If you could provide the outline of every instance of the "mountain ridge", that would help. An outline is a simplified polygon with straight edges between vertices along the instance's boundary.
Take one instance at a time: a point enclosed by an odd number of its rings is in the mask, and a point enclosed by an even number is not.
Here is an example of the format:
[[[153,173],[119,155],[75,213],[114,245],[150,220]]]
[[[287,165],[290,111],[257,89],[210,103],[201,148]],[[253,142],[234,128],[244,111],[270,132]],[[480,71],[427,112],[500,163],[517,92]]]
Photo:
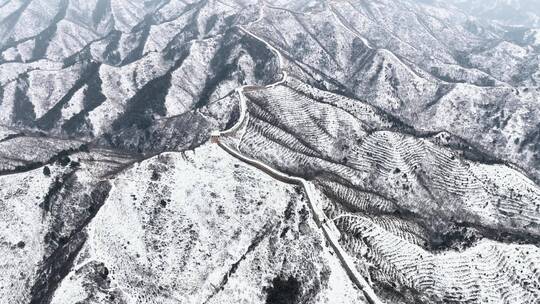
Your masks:
[[[0,288],[0,300],[25,303],[272,303],[282,296],[292,303],[357,303],[370,302],[347,275],[314,218],[303,189],[275,181],[208,143],[217,130],[236,129],[233,135],[219,138],[220,143],[282,173],[307,180],[319,197],[320,210],[338,228],[338,240],[360,274],[385,303],[534,303],[540,296],[535,290],[539,234],[540,174],[539,51],[534,28],[519,28],[476,8],[466,12],[455,2],[399,0],[358,1],[278,1],[274,3],[247,0],[165,1],[4,1],[0,8],[0,216],[3,220],[0,251],[6,258]]]

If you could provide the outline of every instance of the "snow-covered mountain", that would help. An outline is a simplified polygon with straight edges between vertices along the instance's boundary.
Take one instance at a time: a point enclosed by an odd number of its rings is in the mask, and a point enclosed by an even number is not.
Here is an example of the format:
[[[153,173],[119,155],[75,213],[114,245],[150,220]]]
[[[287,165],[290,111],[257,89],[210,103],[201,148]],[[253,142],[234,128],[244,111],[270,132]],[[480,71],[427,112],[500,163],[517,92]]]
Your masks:
[[[537,303],[540,299],[540,86],[540,59],[539,8],[535,1],[333,0],[261,1],[253,0],[0,0],[0,254],[0,303],[500,303]]]
[[[456,4],[457,6],[474,15],[482,18],[486,18],[501,24],[509,26],[540,27],[540,2],[533,0],[496,0],[492,1],[472,0],[450,0],[449,2]]]

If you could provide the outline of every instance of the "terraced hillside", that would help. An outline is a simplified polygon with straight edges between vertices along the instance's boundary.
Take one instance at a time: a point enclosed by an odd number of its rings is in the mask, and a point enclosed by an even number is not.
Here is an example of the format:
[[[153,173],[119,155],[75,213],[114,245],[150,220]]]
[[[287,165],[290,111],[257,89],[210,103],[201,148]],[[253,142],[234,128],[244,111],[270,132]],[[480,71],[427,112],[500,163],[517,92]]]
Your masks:
[[[483,2],[472,0],[297,0],[293,1],[223,0],[0,0],[0,256],[0,303],[62,304],[209,303],[291,304],[308,303],[540,303],[540,34],[535,6],[525,0]]]
[[[418,301],[453,302],[533,303],[539,300],[537,271],[540,252],[537,246],[540,234],[540,188],[521,171],[501,163],[486,163],[457,138],[447,133],[422,134],[367,104],[314,89],[289,77],[285,83],[270,88],[245,90],[247,101],[247,116],[236,136],[227,140],[227,144],[250,157],[263,161],[282,172],[306,178],[316,183],[329,200],[324,207],[327,216],[335,221],[342,234],[342,243],[370,269],[369,274],[383,294],[392,286],[388,299],[414,303]]]
[[[530,46],[524,41],[515,41],[505,36],[510,34],[500,29],[483,27],[476,31],[471,29],[470,21],[464,13],[443,6],[435,7],[412,1],[337,1],[327,3],[326,9],[307,13],[284,10],[269,6],[265,17],[248,28],[280,50],[286,60],[285,70],[292,75],[313,86],[365,101],[382,109],[421,131],[446,131],[462,138],[482,151],[488,151],[495,157],[529,168],[536,181],[540,180],[540,161],[537,144],[538,116],[538,49]],[[450,46],[445,41],[453,41]]]

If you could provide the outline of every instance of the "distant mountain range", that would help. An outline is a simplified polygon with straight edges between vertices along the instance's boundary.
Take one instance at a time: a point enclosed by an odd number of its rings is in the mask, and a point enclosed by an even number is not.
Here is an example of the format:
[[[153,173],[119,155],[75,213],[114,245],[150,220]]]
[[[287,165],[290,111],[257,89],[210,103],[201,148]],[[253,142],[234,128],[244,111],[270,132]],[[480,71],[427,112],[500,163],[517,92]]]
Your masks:
[[[451,0],[450,3],[453,3],[472,15],[490,20],[508,26],[515,26],[532,27],[536,28],[540,27],[540,4],[538,1],[530,0],[500,0],[485,2],[487,1],[475,0]]]

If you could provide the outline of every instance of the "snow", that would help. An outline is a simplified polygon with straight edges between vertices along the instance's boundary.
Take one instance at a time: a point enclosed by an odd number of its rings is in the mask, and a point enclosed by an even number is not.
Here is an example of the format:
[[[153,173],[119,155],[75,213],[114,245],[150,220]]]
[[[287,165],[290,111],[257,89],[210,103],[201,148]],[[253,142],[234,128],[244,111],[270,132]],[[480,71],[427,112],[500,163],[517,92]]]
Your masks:
[[[54,179],[56,169],[52,168],[52,177],[47,177],[42,172],[42,168],[27,172],[9,176],[0,176],[0,240],[3,244],[0,248],[0,255],[4,258],[0,259],[0,267],[2,271],[2,278],[11,278],[0,280],[0,298],[7,303],[29,302],[24,298],[30,287],[26,282],[32,278],[44,254],[43,241],[48,223],[43,221],[43,210],[38,206],[43,198],[41,194],[47,193],[50,185]],[[25,243],[24,247],[20,248],[16,246],[21,241]]]
[[[191,19],[195,13],[195,9],[191,12],[183,14],[176,18],[170,21],[165,22],[155,25],[151,25],[148,39],[144,47],[144,53],[152,52],[157,51],[162,51],[172,40],[174,38],[178,36],[178,32],[182,31],[188,24]]]
[[[28,96],[30,101],[33,105],[37,120],[45,114],[63,98],[73,86],[77,80],[80,70],[80,65],[75,65],[66,69],[47,71],[49,70],[35,70],[28,73],[29,77],[28,79],[29,85]]]
[[[111,4],[112,14],[115,20],[115,28],[125,33],[129,33],[135,26],[143,20],[144,14],[148,12],[145,7],[145,3],[140,1],[111,0]]]
[[[5,125],[9,125],[12,120],[12,116],[14,104],[14,99],[16,88],[16,82],[11,82],[3,87],[3,91],[5,97],[2,98],[2,103],[0,103],[0,122]]]
[[[75,263],[75,268],[62,283],[55,294],[59,297],[51,303],[59,303],[66,295],[70,298],[81,298],[83,280],[78,277],[92,262],[103,263],[109,270],[110,290],[119,292],[126,303],[169,303],[171,298],[188,303],[200,303],[210,298],[234,262],[241,261],[222,292],[218,293],[209,303],[240,303],[249,300],[253,303],[264,303],[264,285],[279,274],[278,265],[295,259],[309,268],[296,270],[295,276],[302,275],[312,267],[321,271],[330,267],[330,294],[322,293],[323,300],[337,293],[343,293],[340,297],[345,304],[347,299],[359,299],[359,295],[341,269],[335,257],[322,244],[322,237],[311,219],[300,235],[294,223],[289,233],[299,235],[285,242],[280,241],[278,235],[284,227],[278,228],[288,203],[302,209],[303,202],[295,198],[294,186],[279,183],[267,175],[236,160],[216,145],[205,145],[190,153],[164,153],[135,165],[115,178],[107,201],[88,227],[88,240]],[[275,236],[267,236],[249,253],[248,249],[256,237],[265,235],[266,231]],[[168,296],[153,291],[156,285],[171,288]],[[152,180],[152,173],[158,171],[160,175],[159,182]],[[251,270],[258,265],[262,267],[260,274]],[[307,276],[305,285],[315,278]],[[277,246],[277,253],[267,246]],[[161,205],[160,200],[167,202],[165,206]],[[289,271],[285,265],[281,271]],[[315,303],[326,303],[322,300]]]
[[[125,109],[126,105],[130,98],[134,96],[136,92],[150,80],[164,74],[172,63],[163,61],[160,55],[156,53],[152,53],[140,60],[120,67],[116,67],[103,64],[99,71],[99,75],[103,82],[102,89],[102,93],[106,96],[106,100],[98,107],[87,115],[94,129],[94,134],[98,135],[103,133],[111,126],[114,121]]]
[[[46,29],[53,20],[59,9],[60,0],[52,0],[48,1],[31,1],[18,18],[12,28],[8,28],[3,31],[1,35],[8,35],[16,41],[20,41],[37,35],[42,31]],[[9,7],[7,8],[2,7],[1,11],[9,12]],[[12,1],[15,5],[18,1]],[[0,20],[4,20],[4,18],[0,18]]]
[[[69,120],[71,118],[75,115],[81,112],[84,108],[84,103],[85,92],[88,88],[87,84],[75,92],[73,96],[61,110],[62,119],[65,121]]]
[[[165,106],[167,110],[167,116],[172,116],[181,114],[191,109],[198,100],[198,97],[203,89],[205,83],[208,76],[209,63],[213,57],[218,46],[217,41],[213,39],[196,41],[191,44],[188,57],[184,59],[182,66],[172,73],[171,86],[165,100]]]
[[[538,234],[538,204],[540,189],[525,172],[538,177],[537,150],[534,146],[539,113],[536,83],[540,29],[527,32],[526,47],[509,41],[496,42],[502,28],[493,23],[483,23],[439,1],[420,4],[410,1],[334,1],[322,4],[311,1],[265,3],[253,0],[163,1],[111,0],[112,9],[95,21],[96,1],[72,0],[48,47],[45,59],[36,58],[34,38],[3,49],[0,67],[0,126],[0,141],[9,134],[33,131],[34,123],[23,126],[14,116],[18,86],[24,90],[28,74],[28,96],[38,119],[49,113],[81,77],[82,67],[65,58],[89,47],[91,59],[83,52],[73,60],[100,64],[99,75],[106,100],[87,114],[89,129],[97,137],[106,133],[119,140],[138,141],[157,150],[186,135],[206,137],[210,129],[224,128],[238,102],[243,110],[250,104],[251,115],[242,111],[239,122],[220,136],[242,127],[233,143],[264,163],[300,174],[321,172],[344,179],[344,191],[354,197],[364,188],[416,214],[415,221],[424,217],[452,225],[462,220],[497,231]],[[51,303],[86,301],[90,294],[96,302],[107,302],[110,295],[125,303],[203,303],[263,303],[274,278],[293,276],[302,282],[302,289],[323,288],[302,303],[355,303],[365,301],[341,265],[313,220],[301,189],[283,184],[237,160],[214,145],[204,145],[193,152],[161,154],[135,163],[132,157],[115,157],[115,151],[83,153],[88,159],[77,172],[76,182],[89,186],[105,178],[114,185],[104,205],[84,230],[89,239],[77,256],[74,268],[59,286]],[[13,290],[0,289],[0,299],[9,303],[28,302],[24,297],[42,258],[48,255],[42,236],[51,224],[37,206],[61,169],[52,166],[54,175],[47,179],[40,170],[0,177],[0,215],[0,253],[7,252],[6,275],[18,279]],[[131,99],[152,80],[171,72],[171,86],[165,97],[165,112],[148,131],[138,129],[135,136],[111,129],[115,120],[125,114]],[[64,143],[60,140],[31,136],[1,142],[0,170],[45,160],[62,149],[79,146],[79,142]],[[377,248],[397,255],[409,253],[392,249],[398,243],[428,256],[429,234],[423,229],[409,240],[407,218],[373,215],[372,227],[379,232]],[[12,28],[4,28],[0,41],[31,37],[44,29],[58,12],[56,1],[33,1]],[[464,260],[494,248],[515,248],[503,242],[482,243],[465,252],[449,247],[436,262],[451,258],[451,264],[463,267]],[[52,133],[61,132],[61,124],[83,110],[89,86],[84,83],[63,106]],[[471,161],[455,146],[462,146],[459,137],[507,164],[501,165]],[[354,242],[351,252],[361,271],[369,248]],[[182,129],[181,119],[167,119],[191,111],[198,130]],[[437,136],[420,136],[379,112],[385,111],[419,131],[440,132]],[[375,273],[392,283],[403,283],[385,268],[386,255]],[[0,16],[4,18],[21,4],[17,1],[1,2]],[[456,274],[436,276],[443,288],[458,284]],[[315,217],[332,217],[320,212],[334,207],[315,198]],[[79,206],[66,198],[62,221],[71,217]],[[251,43],[270,55],[252,57],[245,46]],[[325,181],[321,179],[305,185],[310,197]],[[227,65],[234,71],[213,84],[213,77]],[[21,236],[30,240],[24,249],[11,250]],[[99,267],[110,269],[109,283],[99,278]],[[188,56],[172,71],[175,61],[184,50]],[[406,271],[422,264],[393,269],[408,278]],[[402,189],[415,182],[412,195]],[[197,102],[212,104],[194,110]],[[61,195],[77,195],[85,192],[78,190]],[[118,167],[123,171],[102,177]],[[453,269],[442,262],[437,269]],[[411,164],[422,166],[422,176]],[[204,88],[213,87],[201,100]],[[468,23],[481,27],[478,34]],[[122,33],[107,36],[114,29]],[[344,98],[345,93],[358,99]],[[391,174],[397,168],[402,174]]]
[[[530,37],[532,37],[532,45],[537,46],[539,46],[540,44],[540,29],[532,29],[526,34]]]
[[[57,25],[57,29],[47,48],[46,58],[60,62],[65,58],[69,57],[76,53],[81,51],[86,45],[100,37],[90,28],[85,27],[75,22],[65,20],[61,20]]]

